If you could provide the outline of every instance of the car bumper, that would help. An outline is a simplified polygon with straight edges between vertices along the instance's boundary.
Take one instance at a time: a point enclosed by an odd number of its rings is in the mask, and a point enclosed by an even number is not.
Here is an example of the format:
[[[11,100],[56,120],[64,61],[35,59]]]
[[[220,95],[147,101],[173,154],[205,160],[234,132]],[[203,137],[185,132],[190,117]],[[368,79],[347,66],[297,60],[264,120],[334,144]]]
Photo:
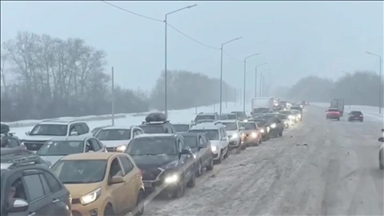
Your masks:
[[[363,118],[361,117],[349,117],[348,120],[351,121],[363,121]]]
[[[72,202],[71,206],[72,214],[74,216],[99,216],[104,214],[104,209],[106,205],[105,202],[105,200],[98,198],[96,201],[87,205],[83,205],[80,203],[74,203]],[[73,199],[73,202],[75,200],[79,200],[77,199]],[[112,205],[114,204],[113,202]]]
[[[331,119],[337,119],[341,117],[342,116],[326,116],[326,118]]]

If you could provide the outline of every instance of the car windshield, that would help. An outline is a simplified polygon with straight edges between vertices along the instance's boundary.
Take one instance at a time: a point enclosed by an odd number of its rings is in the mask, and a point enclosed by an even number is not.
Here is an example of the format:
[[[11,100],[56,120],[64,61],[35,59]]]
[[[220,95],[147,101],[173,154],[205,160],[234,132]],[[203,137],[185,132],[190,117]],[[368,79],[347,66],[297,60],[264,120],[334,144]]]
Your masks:
[[[356,115],[362,115],[362,112],[360,111],[352,111],[351,114]]]
[[[185,136],[184,137],[184,142],[191,148],[196,148],[198,145],[196,136],[187,135]]]
[[[66,136],[67,134],[67,130],[68,126],[66,125],[48,124],[37,124],[32,130],[30,133],[30,135],[41,136]]]
[[[144,133],[148,134],[165,133],[165,132],[164,128],[162,124],[149,124],[145,125],[140,125],[139,127],[143,129]]]
[[[187,124],[173,124],[174,129],[175,127],[176,132],[187,132],[189,130],[190,126]]]
[[[157,136],[155,137],[142,137],[134,139],[133,140],[128,146],[126,153],[127,153],[133,156],[146,155],[174,155],[178,154],[176,146],[176,141],[175,137],[171,136],[161,137],[163,136]]]
[[[103,181],[105,174],[106,170],[107,160],[60,160],[51,167],[51,171],[56,175],[63,184],[75,184],[94,183]]]
[[[248,122],[244,123],[245,122],[241,123],[241,127],[244,127],[245,130],[253,130],[257,129],[256,124],[252,122]]]
[[[235,114],[226,114],[228,120],[236,120],[237,119],[237,115]]]
[[[84,142],[82,141],[49,141],[36,153],[42,156],[63,156],[71,154],[79,153],[83,153],[84,151]]]
[[[231,131],[238,130],[238,124],[235,122],[222,122],[223,125],[225,125],[227,131]]]
[[[206,134],[206,137],[210,140],[219,140],[219,135],[218,130],[202,130],[194,129],[196,130],[191,130],[192,132],[197,133],[202,133]]]
[[[206,120],[214,120],[215,118],[215,116],[213,115],[198,115],[195,117],[195,121]]]
[[[340,110],[336,109],[328,109],[328,112],[338,112]]]
[[[103,130],[99,131],[96,137],[97,138],[100,140],[121,140],[127,140],[131,139],[131,130],[129,129],[101,129]]]

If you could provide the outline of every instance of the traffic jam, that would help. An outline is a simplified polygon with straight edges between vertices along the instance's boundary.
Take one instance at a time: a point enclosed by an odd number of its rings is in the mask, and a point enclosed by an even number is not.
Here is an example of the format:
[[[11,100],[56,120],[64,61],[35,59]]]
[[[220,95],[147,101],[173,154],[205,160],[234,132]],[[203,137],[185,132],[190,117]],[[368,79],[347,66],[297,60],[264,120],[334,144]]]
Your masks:
[[[147,115],[141,125],[126,126],[110,125],[99,126],[91,129],[85,121],[75,121],[45,120],[38,123],[26,134],[25,138],[20,139],[12,132],[7,124],[1,124],[1,198],[1,207],[2,215],[89,215],[93,216],[104,215],[120,215],[128,213],[138,216],[143,214],[146,204],[156,197],[167,199],[177,199],[183,197],[187,189],[195,187],[198,178],[205,172],[211,172],[232,154],[240,154],[248,148],[256,148],[271,139],[278,139],[284,136],[285,131],[304,120],[304,108],[310,104],[304,101],[296,103],[265,97],[252,99],[252,112],[248,114],[239,110],[228,113],[198,113],[191,122],[176,124],[170,122],[163,113],[151,113]],[[339,120],[342,113],[340,100],[326,111],[326,118]],[[351,112],[348,120],[363,121],[362,114]],[[384,166],[384,161],[380,166]]]

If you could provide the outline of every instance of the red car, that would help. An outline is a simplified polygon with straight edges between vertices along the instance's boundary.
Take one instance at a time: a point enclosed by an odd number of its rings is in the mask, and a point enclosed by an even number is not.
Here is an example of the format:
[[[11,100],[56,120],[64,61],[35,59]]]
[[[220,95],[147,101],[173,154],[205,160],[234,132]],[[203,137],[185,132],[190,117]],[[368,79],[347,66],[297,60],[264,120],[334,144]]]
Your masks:
[[[339,121],[340,121],[341,113],[337,108],[329,108],[326,112],[326,119],[335,119]]]

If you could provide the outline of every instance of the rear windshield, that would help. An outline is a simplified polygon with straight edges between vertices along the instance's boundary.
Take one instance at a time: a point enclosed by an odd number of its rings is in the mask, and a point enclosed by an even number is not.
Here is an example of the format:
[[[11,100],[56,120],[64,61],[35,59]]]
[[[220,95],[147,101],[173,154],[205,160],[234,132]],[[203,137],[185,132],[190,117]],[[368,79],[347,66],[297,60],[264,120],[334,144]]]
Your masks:
[[[252,122],[247,122],[249,123],[241,123],[241,127],[244,127],[246,131],[247,130],[255,130],[256,128],[256,124]]]
[[[231,131],[238,130],[238,126],[236,122],[222,122],[223,125],[225,125],[227,131]]]
[[[131,139],[131,130],[129,129],[103,129],[98,133],[96,137],[100,140],[127,140]]]
[[[235,114],[226,114],[228,120],[236,120],[237,119],[237,115]]]
[[[219,140],[219,135],[218,130],[191,130],[191,132],[198,133],[202,133],[206,134],[206,137],[210,140]]]
[[[143,129],[144,133],[150,134],[161,133],[166,133],[165,130],[165,129],[162,124],[151,124],[149,125],[140,125],[139,127]]]
[[[208,120],[214,120],[215,118],[215,116],[213,115],[198,115],[195,117],[195,121],[203,120],[207,119]]]
[[[362,112],[360,111],[352,111],[351,114],[358,115],[362,115]]]
[[[191,148],[196,148],[197,146],[198,145],[196,136],[192,136],[188,135],[189,136],[183,136],[184,138],[184,142]]]
[[[177,133],[178,132],[187,132],[189,130],[190,126],[186,124],[185,125],[183,124],[179,124],[177,125],[173,124],[173,126]]]

